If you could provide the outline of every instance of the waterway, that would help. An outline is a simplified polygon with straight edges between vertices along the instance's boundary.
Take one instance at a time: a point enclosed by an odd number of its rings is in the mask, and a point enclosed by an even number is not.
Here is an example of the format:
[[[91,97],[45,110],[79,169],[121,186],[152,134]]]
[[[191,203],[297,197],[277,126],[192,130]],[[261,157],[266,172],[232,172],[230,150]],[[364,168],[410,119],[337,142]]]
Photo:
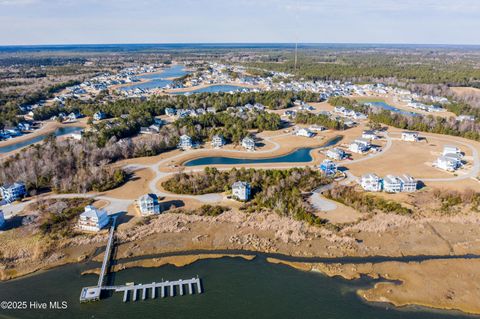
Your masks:
[[[37,143],[43,140],[50,135],[50,134],[42,134],[44,135],[39,135],[30,139],[26,140],[23,140],[11,145],[0,147],[0,153],[7,153],[13,151],[14,151],[32,144]],[[58,137],[70,134],[81,131],[83,128],[81,127],[69,126],[67,127],[62,127],[58,128],[52,133],[51,134],[53,134]]]
[[[302,272],[283,265],[270,264],[261,256],[249,262],[239,258],[225,258],[199,261],[187,266],[179,268],[169,265],[157,268],[141,268],[129,269],[116,273],[110,283],[123,284],[127,282],[150,283],[154,281],[186,279],[198,276],[202,279],[204,293],[147,300],[123,303],[121,293],[114,293],[98,302],[86,304],[79,304],[79,295],[82,287],[96,284],[98,277],[94,275],[80,276],[81,272],[90,267],[85,264],[68,265],[15,280],[0,283],[0,301],[48,302],[53,301],[66,302],[68,308],[60,310],[0,310],[0,318],[128,318],[132,319],[141,318],[235,318],[294,318],[369,319],[426,319],[479,318],[454,312],[442,312],[429,309],[416,307],[396,308],[387,304],[375,304],[363,302],[356,293],[357,289],[371,287],[375,281],[366,278],[350,281],[337,278],[330,278],[318,273]]]
[[[273,157],[256,159],[252,158],[244,158],[222,157],[203,157],[195,159],[188,161],[183,164],[185,166],[216,165],[225,165],[248,164],[255,164],[278,163],[303,163],[312,161],[311,151],[316,148],[307,147],[309,148],[299,148],[292,152],[282,156]],[[344,137],[338,136],[332,139],[331,139],[318,148],[323,148],[332,146],[338,143]]]
[[[180,95],[190,94],[201,93],[210,93],[231,92],[239,92],[243,90],[248,89],[244,87],[235,85],[214,85],[210,86],[194,90],[185,92],[175,92],[171,94]]]
[[[419,113],[402,110],[391,105],[383,101],[374,101],[372,102],[367,102],[364,104],[369,104],[373,106],[374,107],[380,108],[404,115],[411,116],[416,116],[420,115]]]
[[[137,78],[147,80],[149,81],[143,82],[134,82],[126,86],[121,87],[120,90],[126,91],[131,90],[138,88],[142,89],[146,89],[163,88],[172,83],[172,79],[179,78],[187,74],[188,74],[183,65],[174,65],[171,67],[166,69],[160,73],[148,74],[142,75]]]

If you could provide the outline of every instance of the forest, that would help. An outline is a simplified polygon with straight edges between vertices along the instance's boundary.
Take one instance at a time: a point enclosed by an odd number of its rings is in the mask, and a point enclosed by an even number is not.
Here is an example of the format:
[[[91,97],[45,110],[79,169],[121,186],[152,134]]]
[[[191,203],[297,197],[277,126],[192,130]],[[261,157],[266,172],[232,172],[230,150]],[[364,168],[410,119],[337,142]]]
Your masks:
[[[331,179],[324,176],[317,170],[310,168],[294,168],[283,170],[260,170],[243,168],[226,171],[220,171],[215,168],[208,167],[201,173],[180,173],[175,175],[170,179],[161,184],[168,191],[180,194],[187,194],[196,195],[220,192],[229,192],[233,183],[237,181],[244,181],[250,183],[253,198],[244,205],[244,210],[248,213],[259,213],[266,210],[275,212],[281,216],[288,216],[298,220],[307,222],[312,225],[324,225],[326,221],[314,215],[308,202],[304,200],[304,196],[319,186],[330,183]]]

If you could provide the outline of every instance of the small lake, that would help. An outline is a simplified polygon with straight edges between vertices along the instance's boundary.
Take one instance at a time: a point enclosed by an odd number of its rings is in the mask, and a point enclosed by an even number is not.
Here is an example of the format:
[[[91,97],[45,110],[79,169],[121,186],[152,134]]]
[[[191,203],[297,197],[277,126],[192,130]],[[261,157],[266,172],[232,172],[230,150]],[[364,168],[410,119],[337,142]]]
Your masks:
[[[420,114],[419,113],[402,110],[391,105],[383,101],[375,101],[373,102],[367,102],[364,104],[369,104],[373,106],[374,107],[380,108],[404,115],[409,116],[417,116]]]
[[[170,78],[180,78],[188,73],[183,65],[175,65],[171,67],[164,70],[160,73],[153,74],[149,73],[137,77],[140,79],[147,79],[147,82],[134,82],[126,86],[119,88],[120,90],[125,91],[136,89],[136,88],[145,89],[163,88],[165,87],[173,82]]]
[[[307,147],[309,148],[300,148],[288,154],[281,156],[276,157],[255,159],[251,158],[243,158],[221,157],[203,157],[195,159],[188,161],[183,164],[185,166],[216,165],[224,165],[247,164],[255,164],[278,163],[303,163],[312,161],[311,151],[316,148]],[[344,137],[340,136],[331,139],[321,146],[320,148],[330,147],[338,143]]]
[[[69,308],[62,310],[1,310],[0,317],[7,318],[37,319],[62,318],[76,319],[91,318],[168,318],[181,319],[185,318],[240,319],[248,318],[271,319],[295,318],[310,319],[439,319],[468,318],[472,317],[453,312],[441,312],[416,307],[396,308],[387,304],[374,304],[363,302],[355,292],[359,289],[373,287],[374,281],[366,278],[350,281],[339,278],[330,278],[318,273],[299,271],[284,265],[269,264],[261,255],[252,261],[248,261],[238,258],[227,258],[204,260],[180,268],[170,265],[157,268],[135,268],[124,270],[108,277],[109,284],[123,284],[127,282],[150,283],[154,281],[186,279],[198,276],[202,279],[204,294],[198,294],[161,298],[133,301],[122,303],[123,293],[115,293],[97,302],[85,304],[79,304],[79,296],[82,287],[96,285],[99,276],[93,275],[80,276],[82,271],[99,265],[74,264],[60,267],[15,280],[0,283],[0,301],[22,301],[33,302],[66,301]]]
[[[51,134],[42,134],[27,140],[23,140],[11,145],[7,146],[0,147],[0,153],[7,153],[39,142],[43,140]],[[52,134],[58,137],[74,133],[83,130],[83,127],[68,126],[66,127],[61,127],[56,129]]]
[[[175,92],[170,94],[181,95],[189,94],[202,93],[210,93],[231,92],[239,92],[243,90],[248,88],[242,86],[234,85],[214,85],[210,86],[194,90],[186,92]]]

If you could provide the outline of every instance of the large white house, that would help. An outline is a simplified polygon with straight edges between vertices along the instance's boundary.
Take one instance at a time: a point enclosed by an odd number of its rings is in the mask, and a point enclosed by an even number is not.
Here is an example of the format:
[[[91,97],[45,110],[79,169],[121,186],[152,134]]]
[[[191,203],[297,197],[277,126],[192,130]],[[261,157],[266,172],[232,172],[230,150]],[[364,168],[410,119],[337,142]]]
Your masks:
[[[300,136],[308,137],[310,138],[314,136],[314,133],[312,132],[308,129],[305,128],[302,128],[298,129],[295,133],[295,135]]]
[[[320,169],[325,175],[330,176],[335,175],[337,171],[337,165],[332,161],[328,159],[325,159],[320,165],[319,167]]]
[[[418,181],[410,175],[405,174],[399,177],[402,183],[402,192],[415,192],[417,189]]]
[[[84,212],[80,216],[78,223],[78,228],[88,231],[98,231],[108,225],[109,221],[109,216],[105,210],[98,209],[90,205],[86,206]]]
[[[415,132],[402,132],[401,136],[401,140],[406,141],[413,142],[417,142],[419,139],[419,133]]]
[[[4,184],[4,185],[0,187],[0,193],[2,197],[5,202],[10,203],[14,201],[24,197],[26,194],[26,188],[24,183],[20,182],[16,182],[12,184]]]
[[[438,156],[436,163],[435,162],[436,167],[437,167],[444,170],[453,172],[453,171],[457,170],[460,166],[460,163],[455,159],[451,157],[444,156],[440,156],[439,158]]]
[[[138,206],[142,216],[146,216],[158,214],[161,212],[160,207],[160,205],[158,201],[158,197],[154,194],[145,194],[138,199]]]
[[[255,140],[254,142],[253,138],[246,136],[248,137],[243,138],[242,142],[242,146],[249,151],[254,151],[255,149]]]
[[[362,138],[359,138],[349,145],[349,149],[351,152],[361,154],[367,152],[371,146],[370,141],[366,139]]]
[[[223,137],[224,136],[218,135],[213,135],[211,143],[212,147],[217,148],[221,148],[224,144],[225,146],[225,141]]]
[[[373,130],[366,130],[362,132],[362,138],[367,140],[371,140],[378,139],[378,136],[377,136],[375,131]]]
[[[327,149],[326,156],[329,158],[336,160],[341,160],[346,157],[345,151],[339,148],[333,148],[328,150]]]
[[[367,173],[369,174],[366,174],[361,177],[360,184],[364,190],[368,191],[377,192],[381,191],[382,189],[381,179],[375,174],[371,173]]]
[[[454,146],[450,145],[445,145],[443,149],[442,155],[445,156],[448,154],[453,154],[462,155],[461,150],[458,148]]]
[[[251,191],[249,183],[240,181],[236,181],[232,186],[232,196],[237,199],[243,201],[248,201],[250,197],[250,193]]]
[[[191,147],[193,146],[191,137],[187,135],[182,135],[181,137],[180,135],[180,140],[178,146],[179,149],[186,150],[193,148]]]
[[[396,176],[390,175],[388,175],[384,177],[383,182],[383,190],[386,192],[393,193],[397,193],[402,191],[402,183],[401,179]]]

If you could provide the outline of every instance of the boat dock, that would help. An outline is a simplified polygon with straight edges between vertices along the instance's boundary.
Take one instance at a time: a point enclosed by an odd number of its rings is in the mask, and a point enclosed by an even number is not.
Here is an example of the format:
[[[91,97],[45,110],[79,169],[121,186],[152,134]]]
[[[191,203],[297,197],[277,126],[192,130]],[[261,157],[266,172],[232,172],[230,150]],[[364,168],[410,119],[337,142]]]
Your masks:
[[[110,230],[107,244],[98,280],[97,286],[86,287],[82,288],[80,299],[81,303],[100,300],[102,291],[107,290],[105,291],[124,292],[123,302],[127,302],[129,298],[130,292],[133,292],[132,299],[133,301],[137,301],[138,297],[138,292],[141,291],[142,295],[142,300],[147,300],[149,290],[150,292],[150,298],[155,299],[157,295],[157,289],[160,289],[160,294],[161,298],[169,296],[173,297],[178,293],[180,296],[185,294],[185,287],[187,287],[189,294],[199,294],[203,292],[200,277],[184,280],[181,279],[176,281],[163,281],[158,283],[154,282],[149,284],[129,284],[117,286],[104,286],[104,282],[108,267],[114,242],[114,235],[116,223],[116,217],[114,217]]]

